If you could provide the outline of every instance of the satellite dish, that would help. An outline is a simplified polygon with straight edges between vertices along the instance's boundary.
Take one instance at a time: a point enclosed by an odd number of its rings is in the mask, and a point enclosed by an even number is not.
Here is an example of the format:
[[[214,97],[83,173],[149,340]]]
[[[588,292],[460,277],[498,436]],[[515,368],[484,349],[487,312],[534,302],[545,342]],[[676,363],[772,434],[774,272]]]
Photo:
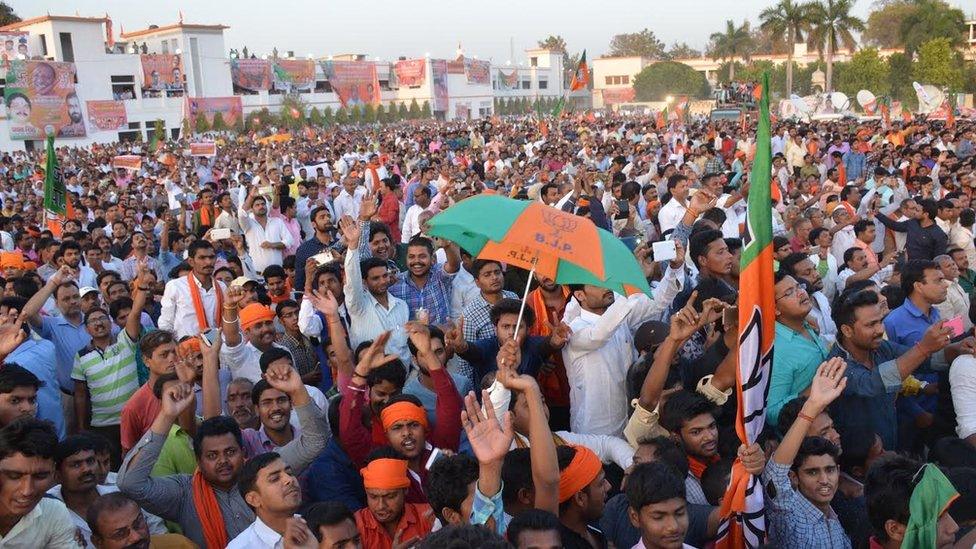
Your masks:
[[[867,114],[873,114],[876,108],[876,98],[874,94],[868,90],[860,90],[856,95],[856,99],[858,103],[864,110]]]
[[[795,107],[797,111],[804,114],[808,114],[812,110],[809,104],[802,98],[796,94],[792,94],[790,97],[791,102]]]
[[[830,96],[830,102],[833,107],[839,111],[847,110],[850,106],[850,99],[844,93],[840,92],[833,92]]]

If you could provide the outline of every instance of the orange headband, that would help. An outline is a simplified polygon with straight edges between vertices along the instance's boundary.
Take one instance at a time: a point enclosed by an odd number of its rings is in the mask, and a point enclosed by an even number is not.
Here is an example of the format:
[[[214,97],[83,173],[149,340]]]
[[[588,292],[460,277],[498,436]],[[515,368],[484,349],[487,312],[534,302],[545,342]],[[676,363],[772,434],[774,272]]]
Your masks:
[[[386,458],[382,458],[371,461],[366,467],[359,469],[364,481],[364,488],[369,489],[388,490],[409,488],[410,481],[407,475],[408,466],[408,462],[400,459]]]
[[[593,451],[583,446],[571,446],[577,451],[570,464],[560,473],[559,486],[559,502],[564,503],[594,480],[602,469],[602,463]]]
[[[399,401],[385,407],[381,412],[381,419],[384,432],[389,430],[396,422],[407,420],[412,420],[421,424],[425,430],[429,428],[425,409],[410,402],[404,401]]]
[[[178,345],[178,353],[180,356],[187,357],[202,352],[201,343],[199,337],[192,337],[185,340]]]
[[[245,331],[261,321],[271,321],[276,317],[270,308],[258,303],[252,303],[243,308],[239,313],[239,317],[241,329]]]

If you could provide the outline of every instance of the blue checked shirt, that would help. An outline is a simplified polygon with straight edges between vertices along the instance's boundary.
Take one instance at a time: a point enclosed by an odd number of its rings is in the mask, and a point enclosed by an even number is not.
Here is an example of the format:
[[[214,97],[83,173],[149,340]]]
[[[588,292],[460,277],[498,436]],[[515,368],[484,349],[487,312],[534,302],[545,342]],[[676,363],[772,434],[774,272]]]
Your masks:
[[[410,320],[415,320],[417,308],[425,308],[429,314],[429,322],[432,326],[445,324],[449,321],[453,279],[454,275],[444,271],[442,265],[433,265],[431,269],[426,283],[423,288],[418,288],[411,278],[409,270],[399,273],[397,281],[388,289],[390,294],[406,302],[408,306]]]
[[[471,342],[496,336],[495,327],[490,318],[490,312],[492,305],[487,302],[480,291],[465,307],[462,314],[465,321],[463,333],[465,340]],[[502,298],[519,299],[518,295],[510,291],[502,290]]]
[[[769,523],[769,547],[801,547],[809,549],[838,549],[851,548],[851,543],[832,508],[827,516],[791,486],[788,474],[791,467],[768,460],[763,475],[766,500],[766,516]]]
[[[504,536],[507,530],[512,517],[504,512],[502,496],[502,484],[496,494],[490,498],[481,493],[476,485],[475,497],[472,506],[470,522],[473,525],[488,525],[489,519],[494,519],[494,531],[499,535]]]

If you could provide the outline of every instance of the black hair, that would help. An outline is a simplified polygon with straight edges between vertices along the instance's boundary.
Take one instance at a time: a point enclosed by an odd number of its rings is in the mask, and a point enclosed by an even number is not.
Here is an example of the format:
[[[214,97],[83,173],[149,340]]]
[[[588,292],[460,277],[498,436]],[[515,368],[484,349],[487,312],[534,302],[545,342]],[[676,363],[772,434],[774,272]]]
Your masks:
[[[853,425],[841,431],[841,445],[843,450],[838,459],[838,463],[842,471],[851,475],[854,468],[858,467],[866,470],[866,462],[877,439],[877,434],[870,427]]]
[[[510,522],[508,528],[506,535],[510,542],[518,548],[520,535],[526,531],[556,532],[561,545],[561,524],[557,516],[548,511],[537,509],[528,509],[515,515]]]
[[[498,261],[489,259],[475,259],[472,265],[471,274],[476,280],[480,275],[481,270],[485,267],[492,265],[497,265],[500,269],[502,264]]]
[[[637,465],[630,474],[624,491],[630,508],[638,512],[646,506],[673,499],[679,498],[684,501],[686,496],[685,482],[676,469],[664,462],[655,461]]]
[[[722,226],[727,219],[727,214],[722,208],[714,207],[709,209],[703,214],[702,218],[709,221],[713,223],[717,226]]]
[[[790,244],[789,239],[784,236],[778,235],[773,237],[773,249],[774,251],[782,247]]]
[[[946,476],[959,493],[959,497],[954,500],[949,508],[948,512],[959,525],[967,525],[976,519],[976,469],[968,467],[957,467],[944,471]]]
[[[131,309],[134,305],[133,300],[129,297],[123,296],[113,301],[109,306],[109,315],[113,321],[118,316],[120,312],[126,309]]]
[[[345,521],[351,521],[355,526],[355,515],[342,503],[331,501],[313,503],[303,510],[302,515],[311,531],[319,542],[323,541],[320,527],[328,527],[337,525]]]
[[[208,437],[215,437],[230,434],[233,436],[239,446],[243,449],[243,440],[240,428],[237,423],[233,418],[221,415],[209,418],[203,421],[198,427],[196,432],[193,437],[193,446],[194,454],[199,462],[203,449],[203,440]]]
[[[804,260],[808,260],[809,256],[805,254],[797,252],[794,252],[779,261],[779,271],[794,278],[797,278],[796,271],[796,265],[797,265]]]
[[[245,498],[248,493],[254,490],[259,472],[273,462],[281,458],[277,452],[266,452],[253,457],[245,462],[238,476],[238,488],[242,497]]]
[[[80,452],[87,451],[91,451],[97,454],[97,445],[91,436],[87,433],[82,433],[68,436],[57,445],[54,455],[55,466],[59,467],[64,460]]]
[[[45,385],[35,374],[15,363],[4,363],[0,369],[0,394],[7,394],[12,392],[19,387],[33,387],[36,391]]]
[[[688,180],[686,176],[679,173],[669,177],[666,185],[668,194],[670,194],[674,187],[678,185],[680,182]]]
[[[937,218],[938,210],[938,205],[936,201],[932,199],[922,199],[916,201],[919,206],[926,215],[933,221]]]
[[[102,282],[107,278],[116,278],[117,280],[121,280],[121,276],[117,272],[107,269],[106,269],[99,273],[96,277],[97,286],[101,286]]]
[[[151,358],[156,349],[164,344],[175,343],[175,339],[173,333],[167,330],[157,329],[145,334],[139,341],[139,349],[143,357],[147,357]]]
[[[702,474],[700,482],[705,498],[710,505],[717,506],[725,494],[728,487],[733,463],[734,459],[724,458],[717,462],[708,465]]]
[[[294,359],[289,351],[280,347],[272,346],[271,348],[261,354],[259,361],[259,366],[262,374],[266,372],[271,363],[281,359],[286,358],[294,365]]]
[[[0,431],[0,461],[18,453],[28,457],[36,457],[53,460],[56,449],[59,443],[57,434],[53,425],[50,421],[41,420],[33,417],[21,417],[4,426]]]
[[[16,296],[10,296],[24,299],[24,304],[26,305],[27,300],[35,294],[39,292],[40,286],[38,282],[31,277],[27,276],[22,276],[17,278],[13,279],[13,289]],[[24,310],[21,306],[19,310]]]
[[[873,222],[869,220],[865,219],[860,219],[854,223],[854,230],[855,234],[860,234],[870,228],[875,226]]]
[[[521,308],[521,301],[511,298],[505,298],[498,301],[495,305],[491,307],[490,314],[490,318],[493,325],[497,325],[501,317],[506,314],[511,314],[518,315]],[[523,312],[522,321],[522,325],[530,330],[535,323],[535,315],[531,307],[526,307]]]
[[[139,506],[135,501],[126,495],[120,492],[112,492],[100,495],[90,504],[87,510],[85,519],[93,537],[103,538],[98,526],[98,522],[100,517],[103,513],[115,511],[128,507],[130,505]]]
[[[445,341],[445,336],[442,330],[436,326],[430,324],[427,328],[430,335],[430,339],[435,339],[439,340],[443,344]],[[407,342],[408,349],[411,355],[412,356],[416,357],[418,351],[417,348],[412,341],[408,337]]]
[[[503,502],[509,507],[514,507],[520,490],[532,490],[534,486],[531,470],[531,457],[529,448],[515,448],[506,453],[504,458],[501,475],[503,480],[502,493]]]
[[[162,400],[162,392],[165,384],[174,381],[179,381],[178,375],[174,372],[168,372],[157,377],[152,386],[152,393],[158,400]]]
[[[879,542],[887,542],[889,538],[884,525],[890,519],[907,526],[910,517],[909,502],[915,486],[915,477],[923,463],[898,454],[887,454],[878,459],[869,470],[866,477],[864,490],[869,521]]]
[[[687,455],[681,447],[673,440],[665,436],[659,436],[644,438],[637,440],[637,446],[650,446],[654,448],[655,460],[666,462],[676,469],[683,477],[687,475],[689,468],[689,464]]]
[[[934,261],[924,260],[910,260],[905,263],[901,270],[901,282],[900,286],[906,297],[910,297],[914,291],[914,287],[915,283],[924,281],[925,277],[925,271],[930,270],[939,270],[938,266]]]
[[[938,440],[932,447],[927,460],[945,468],[965,467],[976,469],[976,449],[971,444],[960,438],[947,436]]]
[[[959,217],[959,222],[961,226],[966,227],[970,227],[976,224],[976,211],[971,208],[966,208],[961,211]]]
[[[794,459],[791,469],[795,470],[799,469],[808,458],[814,456],[821,456],[828,455],[832,457],[836,463],[841,451],[836,445],[824,438],[819,436],[809,436],[804,438]]]
[[[386,261],[374,256],[364,259],[360,261],[360,269],[363,280],[367,278],[368,274],[372,269],[379,268],[386,270],[388,266]]]
[[[723,235],[721,231],[712,229],[697,232],[690,237],[688,247],[689,252],[696,267],[700,268],[699,257],[705,255],[711,243],[723,239]]]
[[[318,291],[319,289],[319,278],[324,274],[332,274],[338,281],[342,282],[344,273],[342,263],[339,261],[332,261],[318,266],[315,270],[312,279],[312,289]]]
[[[207,240],[201,239],[197,239],[190,244],[187,248],[187,258],[193,259],[195,256],[198,250],[204,250],[208,249],[213,250],[214,248],[213,244]]]
[[[464,524],[446,526],[437,531],[430,534],[418,545],[418,549],[510,549],[511,545],[503,538],[492,530],[480,525]]]
[[[278,265],[270,265],[263,271],[262,275],[266,282],[270,278],[280,278],[285,279],[287,278],[287,274],[282,266]]]
[[[401,360],[397,358],[388,363],[374,369],[368,373],[366,379],[368,387],[372,387],[384,381],[390,382],[397,390],[401,390],[405,384],[407,372],[405,367]]]
[[[781,436],[785,436],[788,431],[796,420],[801,410],[807,399],[805,396],[798,396],[785,403],[781,409],[778,417],[777,426],[777,430]]]
[[[429,470],[426,485],[426,496],[435,514],[442,524],[448,524],[442,512],[444,508],[459,512],[463,501],[468,497],[469,485],[477,480],[479,476],[479,469],[478,460],[467,454],[458,454],[437,460]]]
[[[843,335],[840,328],[845,325],[850,326],[854,324],[856,310],[859,308],[879,304],[879,299],[877,293],[869,290],[862,290],[849,294],[841,294],[835,302],[832,308],[832,318],[838,328],[838,340],[842,339]]]
[[[707,414],[715,416],[717,412],[717,406],[699,393],[686,390],[679,390],[671,395],[665,402],[660,415],[660,425],[670,432],[677,434],[686,422],[700,415]]]
[[[264,391],[274,388],[265,379],[261,379],[253,385],[251,392],[251,399],[253,404],[257,406]]]
[[[412,237],[409,241],[407,245],[408,248],[413,247],[423,247],[427,249],[429,254],[434,255],[434,248],[433,241],[429,238],[418,234]]]
[[[808,237],[809,244],[814,244],[822,233],[829,231],[823,227],[819,227],[812,229]]]

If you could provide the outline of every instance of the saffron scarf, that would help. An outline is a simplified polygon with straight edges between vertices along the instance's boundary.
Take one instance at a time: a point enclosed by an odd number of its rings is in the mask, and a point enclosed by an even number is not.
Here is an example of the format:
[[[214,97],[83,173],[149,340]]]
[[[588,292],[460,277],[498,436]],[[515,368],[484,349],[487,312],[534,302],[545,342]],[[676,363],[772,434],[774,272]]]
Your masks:
[[[701,479],[703,473],[708,466],[720,460],[718,456],[708,462],[703,461],[693,456],[688,455],[689,471],[696,479]]]
[[[188,283],[189,290],[197,318],[199,330],[202,332],[206,330],[210,327],[203,304],[198,285],[192,272],[186,275]],[[213,279],[213,283],[217,299],[216,308],[213,315],[216,323],[221,314],[223,303],[223,294],[217,281]]]
[[[200,521],[206,546],[210,549],[224,548],[228,542],[224,520],[213,489],[204,479],[198,468],[193,475],[191,483],[191,489],[194,506]]]

